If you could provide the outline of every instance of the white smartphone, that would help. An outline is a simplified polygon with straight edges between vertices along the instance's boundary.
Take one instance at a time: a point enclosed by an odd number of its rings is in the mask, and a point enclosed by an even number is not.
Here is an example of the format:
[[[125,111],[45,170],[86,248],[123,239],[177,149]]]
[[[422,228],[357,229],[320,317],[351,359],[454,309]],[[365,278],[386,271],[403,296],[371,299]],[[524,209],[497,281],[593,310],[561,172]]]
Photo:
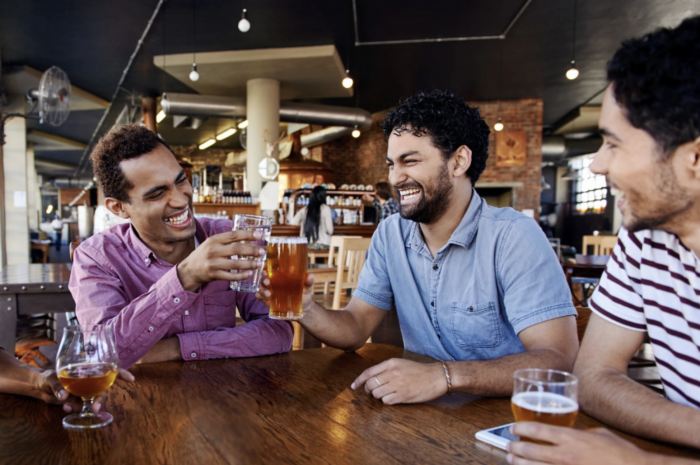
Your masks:
[[[475,434],[476,439],[501,449],[506,450],[508,442],[513,441],[518,441],[519,438],[510,434],[509,429],[514,423],[504,425],[485,430],[479,431]]]

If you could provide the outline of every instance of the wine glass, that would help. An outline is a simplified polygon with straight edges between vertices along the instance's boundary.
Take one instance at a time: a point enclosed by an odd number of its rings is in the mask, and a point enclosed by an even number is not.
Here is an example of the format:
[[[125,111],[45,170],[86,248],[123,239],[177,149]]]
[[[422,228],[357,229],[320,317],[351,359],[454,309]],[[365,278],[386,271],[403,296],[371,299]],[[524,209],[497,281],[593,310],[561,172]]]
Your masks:
[[[97,413],[93,412],[92,407],[94,399],[109,389],[114,382],[118,373],[119,360],[116,348],[114,332],[112,326],[100,325],[88,326],[74,325],[65,328],[59,348],[56,365],[57,376],[61,384],[70,393],[83,399],[83,407],[81,412],[66,416],[63,420],[64,427],[81,429],[102,427],[112,422],[113,416],[103,411]]]

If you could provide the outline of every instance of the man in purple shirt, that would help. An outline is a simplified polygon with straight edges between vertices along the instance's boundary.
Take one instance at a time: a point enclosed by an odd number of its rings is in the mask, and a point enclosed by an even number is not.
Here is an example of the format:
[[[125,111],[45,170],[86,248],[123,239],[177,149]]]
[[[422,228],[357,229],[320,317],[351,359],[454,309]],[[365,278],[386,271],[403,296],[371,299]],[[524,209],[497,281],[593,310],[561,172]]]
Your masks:
[[[291,349],[293,333],[290,323],[268,319],[268,308],[251,293],[236,292],[229,288],[229,282],[245,279],[260,262],[253,260],[230,260],[231,254],[252,257],[263,255],[265,251],[258,246],[240,243],[260,239],[251,232],[232,232],[232,223],[227,220],[193,219],[191,186],[169,147],[152,132],[138,125],[124,125],[113,130],[101,139],[91,155],[94,173],[106,197],[106,207],[114,214],[132,222],[116,226],[85,241],[75,252],[69,288],[76,302],[76,313],[81,325],[108,324],[114,326],[121,365],[124,369],[139,361],[143,363],[170,360],[202,360],[211,358],[256,356],[285,352]],[[236,327],[236,307],[247,324]]]

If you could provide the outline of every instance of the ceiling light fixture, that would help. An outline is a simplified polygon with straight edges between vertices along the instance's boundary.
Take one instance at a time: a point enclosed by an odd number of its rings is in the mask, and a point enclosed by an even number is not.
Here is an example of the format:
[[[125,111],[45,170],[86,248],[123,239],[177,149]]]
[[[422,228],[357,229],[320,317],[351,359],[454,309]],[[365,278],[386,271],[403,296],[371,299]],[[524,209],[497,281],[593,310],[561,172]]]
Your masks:
[[[500,117],[499,116],[497,122],[494,126],[495,131],[500,131],[504,129],[504,125],[502,122]]]
[[[353,138],[359,138],[361,134],[360,130],[358,128],[356,124],[354,128],[354,129],[351,134]]]
[[[238,128],[240,129],[244,129],[247,128],[248,124],[248,120],[245,120],[238,124]]]
[[[196,57],[196,8],[195,0],[193,0],[193,25],[192,23],[193,29],[193,61],[191,73],[189,75],[189,79],[194,82],[198,81],[199,77],[199,73],[197,72]]]
[[[577,0],[574,0],[574,10],[573,29],[572,52],[571,68],[566,71],[565,75],[567,79],[571,80],[575,80],[579,75],[579,71],[575,65],[576,38],[577,8]]]
[[[159,112],[156,117],[156,121],[157,123],[161,123],[166,117],[166,115],[162,109]]]
[[[220,141],[225,139],[229,137],[237,132],[237,128],[230,128],[228,129],[222,133],[216,136],[216,139]]]
[[[202,150],[203,150],[215,144],[216,143],[216,139],[213,139],[213,138],[206,141],[199,145],[199,149]]]
[[[342,81],[342,86],[347,89],[353,87],[354,81],[350,76],[349,74],[349,70],[346,69],[346,74],[345,78]]]
[[[244,8],[242,11],[242,17],[238,24],[238,28],[241,32],[245,33],[249,31],[251,26],[250,22],[248,21],[246,17],[247,9]]]
[[[190,80],[193,81],[197,81],[199,78],[199,74],[197,71],[197,67],[196,63],[193,63],[191,72],[189,75]]]

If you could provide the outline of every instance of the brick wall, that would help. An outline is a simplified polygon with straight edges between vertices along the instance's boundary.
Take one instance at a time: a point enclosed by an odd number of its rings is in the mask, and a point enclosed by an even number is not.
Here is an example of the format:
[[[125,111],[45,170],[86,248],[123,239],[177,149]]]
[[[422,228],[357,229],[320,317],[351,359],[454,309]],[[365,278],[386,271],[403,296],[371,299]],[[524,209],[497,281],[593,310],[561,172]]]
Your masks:
[[[521,182],[523,187],[514,189],[514,208],[518,210],[533,209],[537,214],[540,196],[542,129],[543,104],[541,99],[525,99],[513,101],[478,102],[468,102],[470,106],[476,106],[492,129],[500,114],[506,130],[525,130],[527,137],[527,157],[525,167],[495,167],[495,130],[490,133],[489,156],[486,169],[480,178],[480,182]],[[346,136],[321,146],[323,162],[334,170],[334,183],[338,185],[345,184],[372,184],[387,180],[388,172],[385,161],[387,149],[382,130],[377,124],[384,119],[386,111],[373,114],[373,127],[356,139]]]

